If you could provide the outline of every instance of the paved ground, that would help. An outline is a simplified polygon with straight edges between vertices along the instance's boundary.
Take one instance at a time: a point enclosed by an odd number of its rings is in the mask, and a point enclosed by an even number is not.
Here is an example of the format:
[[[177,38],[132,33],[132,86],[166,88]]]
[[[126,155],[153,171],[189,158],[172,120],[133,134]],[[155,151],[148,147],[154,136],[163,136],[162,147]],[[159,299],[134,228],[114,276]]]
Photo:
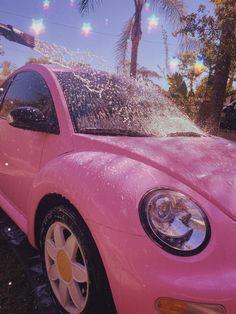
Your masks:
[[[50,296],[49,290],[43,273],[39,252],[31,247],[26,237],[23,233],[0,208],[0,291],[0,314],[58,314],[59,312]]]
[[[1,258],[0,269],[0,277],[1,275],[0,284],[0,313],[3,314],[7,313],[11,314],[26,313],[38,314],[37,307],[31,288],[28,282],[27,277],[22,266],[18,261],[14,253],[10,250],[8,245],[4,239],[0,235],[0,254]]]

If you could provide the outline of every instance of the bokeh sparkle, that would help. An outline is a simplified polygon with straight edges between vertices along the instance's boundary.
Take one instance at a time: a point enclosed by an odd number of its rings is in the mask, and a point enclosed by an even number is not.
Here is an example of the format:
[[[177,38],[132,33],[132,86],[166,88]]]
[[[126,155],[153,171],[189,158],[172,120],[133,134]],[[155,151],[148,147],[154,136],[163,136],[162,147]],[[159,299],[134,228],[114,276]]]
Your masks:
[[[195,74],[198,74],[199,75],[203,73],[205,69],[204,61],[203,56],[197,56],[197,59],[195,64],[194,65],[194,70]]]
[[[148,19],[148,30],[149,32],[153,30],[157,29],[157,28],[159,24],[159,18],[154,14],[152,14]]]
[[[86,37],[90,36],[92,33],[92,29],[93,31],[91,24],[92,23],[86,23],[84,22],[81,29],[81,34]]]
[[[173,57],[169,60],[168,65],[169,70],[172,74],[178,71],[179,69],[180,61],[177,57]]]
[[[43,8],[44,10],[48,10],[50,5],[50,0],[43,0]]]
[[[148,2],[147,1],[144,5],[145,11],[148,12],[150,11],[150,3]]]
[[[75,3],[75,0],[70,0],[70,6],[73,7],[74,7]]]
[[[43,20],[43,18],[38,19],[34,19],[33,17],[32,22],[32,23],[30,27],[31,31],[33,31],[35,35],[39,35],[45,31],[45,26]]]

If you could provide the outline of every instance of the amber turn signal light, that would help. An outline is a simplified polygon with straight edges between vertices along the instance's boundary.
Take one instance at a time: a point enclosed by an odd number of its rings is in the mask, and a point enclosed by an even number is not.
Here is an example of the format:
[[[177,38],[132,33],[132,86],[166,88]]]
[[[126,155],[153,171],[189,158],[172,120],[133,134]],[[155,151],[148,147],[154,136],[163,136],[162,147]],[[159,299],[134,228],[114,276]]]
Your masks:
[[[160,298],[155,301],[155,309],[161,314],[224,314],[226,313],[224,307],[221,305],[206,304],[196,303],[185,301],[168,298]]]

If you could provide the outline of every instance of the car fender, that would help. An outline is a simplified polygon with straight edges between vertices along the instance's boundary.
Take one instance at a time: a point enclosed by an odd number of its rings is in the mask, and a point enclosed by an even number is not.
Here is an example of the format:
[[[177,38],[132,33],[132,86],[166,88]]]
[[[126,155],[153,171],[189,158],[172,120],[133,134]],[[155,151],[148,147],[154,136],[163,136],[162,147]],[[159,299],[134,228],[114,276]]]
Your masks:
[[[144,235],[145,233],[141,225],[138,211],[139,203],[143,195],[149,190],[160,186],[173,187],[178,188],[183,190],[183,184],[162,172],[150,166],[125,156],[101,152],[86,152],[69,153],[58,157],[45,164],[38,174],[34,181],[27,207],[28,235],[30,242],[34,245],[34,231],[35,217],[38,205],[41,199],[46,195],[52,193],[60,194],[72,203],[79,212],[85,222],[89,225],[89,221],[111,228],[117,231],[126,232],[137,235]]]

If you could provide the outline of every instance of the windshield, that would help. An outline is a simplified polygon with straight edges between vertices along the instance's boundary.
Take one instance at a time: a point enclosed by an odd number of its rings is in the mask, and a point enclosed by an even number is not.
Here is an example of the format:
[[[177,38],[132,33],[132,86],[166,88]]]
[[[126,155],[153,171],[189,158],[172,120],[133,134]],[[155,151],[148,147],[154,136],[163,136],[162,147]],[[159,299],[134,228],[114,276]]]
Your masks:
[[[83,69],[75,72],[56,72],[57,77],[62,87],[74,127],[76,132],[103,135],[153,136],[164,136],[176,134],[202,134],[202,131],[184,114],[180,111],[170,99],[166,97],[160,88],[152,83],[135,82],[131,79],[118,77],[119,76],[87,69]]]

